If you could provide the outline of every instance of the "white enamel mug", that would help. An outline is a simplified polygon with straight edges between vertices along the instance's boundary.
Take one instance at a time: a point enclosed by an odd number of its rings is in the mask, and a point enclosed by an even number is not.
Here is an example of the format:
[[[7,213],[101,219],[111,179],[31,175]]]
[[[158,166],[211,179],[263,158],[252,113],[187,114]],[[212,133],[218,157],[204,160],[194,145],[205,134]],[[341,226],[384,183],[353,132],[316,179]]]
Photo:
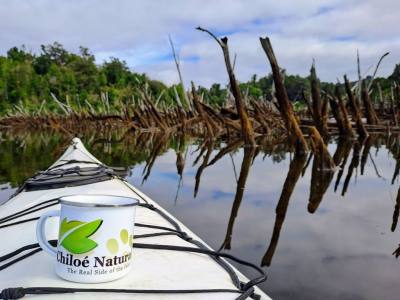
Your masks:
[[[61,209],[48,212],[42,215],[38,221],[36,229],[37,239],[42,249],[56,258],[55,270],[57,275],[66,280],[84,283],[97,283],[115,280],[125,275],[130,271],[132,255],[133,234],[135,218],[135,209],[139,202],[137,199],[126,197],[106,195],[73,195],[60,198]],[[57,248],[53,247],[47,240],[45,236],[45,225],[47,218],[60,216],[60,222]]]

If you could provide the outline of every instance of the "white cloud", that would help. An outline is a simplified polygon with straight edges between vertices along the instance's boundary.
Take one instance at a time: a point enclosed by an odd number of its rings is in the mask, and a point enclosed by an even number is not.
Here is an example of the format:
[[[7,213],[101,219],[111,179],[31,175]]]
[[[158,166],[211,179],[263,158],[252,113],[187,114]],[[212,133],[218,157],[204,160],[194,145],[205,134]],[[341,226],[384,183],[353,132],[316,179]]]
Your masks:
[[[391,55],[382,63],[381,75],[388,75],[400,59],[399,51],[400,43],[396,12],[400,10],[400,3],[393,0],[373,1],[345,0],[293,1],[272,1],[258,0],[250,2],[242,0],[202,1],[112,1],[90,0],[83,1],[17,0],[2,0],[0,4],[0,24],[2,31],[0,38],[0,53],[4,53],[12,46],[25,44],[29,50],[38,51],[41,44],[59,41],[69,50],[77,50],[79,45],[87,46],[95,53],[99,63],[109,56],[116,56],[126,60],[131,68],[140,72],[146,72],[153,78],[172,83],[178,80],[173,62],[168,55],[170,51],[167,35],[172,34],[181,56],[183,72],[187,82],[193,80],[198,84],[209,85],[213,82],[225,83],[227,78],[221,52],[216,43],[205,34],[194,30],[198,24],[230,37],[231,54],[238,53],[237,72],[239,80],[247,80],[253,72],[262,76],[269,72],[266,58],[259,44],[258,37],[269,35],[281,65],[291,73],[307,75],[312,58],[316,58],[319,76],[324,80],[334,80],[346,73],[355,76],[355,49],[360,50],[364,70],[377,61],[380,55],[391,50]]]

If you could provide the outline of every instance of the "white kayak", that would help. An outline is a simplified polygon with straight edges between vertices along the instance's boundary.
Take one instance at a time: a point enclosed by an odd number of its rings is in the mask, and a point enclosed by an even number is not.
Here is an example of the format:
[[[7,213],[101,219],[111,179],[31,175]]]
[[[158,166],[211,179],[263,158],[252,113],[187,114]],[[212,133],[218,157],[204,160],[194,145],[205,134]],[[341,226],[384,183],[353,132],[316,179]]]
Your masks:
[[[21,297],[25,294],[31,299],[105,299],[159,299],[252,299],[271,299],[254,284],[263,280],[262,275],[256,275],[256,280],[248,279],[229,263],[226,258],[217,258],[210,247],[184,225],[163,209],[154,201],[121,178],[117,176],[91,154],[87,150],[78,138],[74,138],[62,156],[45,172],[26,182],[14,196],[0,206],[0,294],[0,299],[9,299]],[[135,233],[131,273],[118,280],[106,283],[82,284],[66,281],[56,275],[54,269],[54,258],[38,248],[35,229],[38,217],[47,211],[57,209],[59,197],[76,194],[113,195],[137,198],[142,205],[136,208],[136,220]],[[203,249],[209,254],[164,249],[135,247],[136,243],[155,245],[168,245],[178,248],[190,247],[194,249]],[[57,239],[59,223],[58,218],[50,218],[46,227],[46,236],[50,239]],[[50,288],[70,289],[68,293],[54,294]],[[59,174],[66,170],[73,171],[60,178]],[[82,289],[107,289],[107,291],[86,291]],[[28,289],[32,287],[46,287],[47,289]],[[78,176],[74,170],[82,170]],[[25,289],[10,289],[22,286]]]

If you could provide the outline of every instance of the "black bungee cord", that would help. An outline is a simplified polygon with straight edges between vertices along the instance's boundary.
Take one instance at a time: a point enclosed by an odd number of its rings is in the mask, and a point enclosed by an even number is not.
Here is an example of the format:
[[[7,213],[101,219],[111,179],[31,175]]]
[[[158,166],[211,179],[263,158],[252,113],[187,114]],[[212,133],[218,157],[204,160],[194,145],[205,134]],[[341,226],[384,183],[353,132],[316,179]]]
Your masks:
[[[178,223],[161,210],[151,204],[128,184],[125,179],[115,174],[111,168],[103,168],[103,165],[97,164],[101,168],[90,169],[86,168],[83,175],[77,168],[73,169],[68,169],[68,176],[72,177],[76,176],[76,179],[72,178],[60,183],[54,181],[63,177],[62,172],[57,172],[53,169],[49,169],[49,182],[45,178],[45,172],[39,173],[40,179],[32,185],[36,189],[58,188],[67,182],[67,186],[77,186],[82,185],[82,176],[86,178],[83,181],[92,183],[117,178],[127,185],[144,203],[140,203],[139,206],[149,209],[157,213],[167,221],[173,228],[149,224],[136,223],[135,226],[144,227],[160,230],[159,232],[137,235],[134,239],[167,235],[175,235],[197,247],[187,247],[171,245],[161,245],[138,243],[134,243],[133,248],[172,251],[176,251],[196,253],[208,255],[228,273],[233,283],[237,289],[171,289],[167,290],[125,289],[100,289],[90,288],[86,289],[78,288],[54,287],[25,287],[6,288],[1,291],[0,295],[0,299],[5,300],[14,300],[22,298],[26,295],[34,295],[80,293],[103,293],[136,294],[184,294],[207,293],[236,293],[241,294],[235,299],[240,300],[249,298],[256,299],[262,299],[259,295],[255,293],[254,286],[263,282],[268,278],[263,269],[249,262],[240,259],[230,254],[212,250],[201,242],[190,237],[186,232],[182,231]],[[21,224],[32,221],[37,220],[37,217],[14,221],[22,217],[58,204],[58,198],[54,198],[43,202],[0,219],[0,229]],[[27,245],[0,257],[0,272],[23,260],[41,251],[39,244],[35,244]],[[254,269],[259,275],[259,276],[246,282],[241,282],[232,266],[223,259],[228,259],[247,267]],[[64,165],[72,163],[83,163],[82,161],[67,161]],[[26,185],[24,184],[13,197],[25,189]],[[54,245],[58,244],[56,240],[49,241]]]

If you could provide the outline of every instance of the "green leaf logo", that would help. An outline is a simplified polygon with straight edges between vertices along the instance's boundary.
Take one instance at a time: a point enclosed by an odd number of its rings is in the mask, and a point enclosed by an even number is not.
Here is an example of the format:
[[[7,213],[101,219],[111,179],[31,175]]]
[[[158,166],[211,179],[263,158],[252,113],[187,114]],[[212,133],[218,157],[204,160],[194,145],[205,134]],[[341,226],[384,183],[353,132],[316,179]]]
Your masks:
[[[60,231],[59,240],[62,246],[71,253],[76,254],[82,254],[91,251],[99,245],[97,243],[89,238],[91,236],[99,229],[104,220],[98,219],[91,222],[83,222],[75,220],[69,221],[65,218],[64,218],[60,226]]]
[[[64,218],[61,223],[60,227],[59,236],[59,240],[70,230],[80,225],[84,224],[84,222],[74,220],[70,221],[67,221],[67,218]]]

